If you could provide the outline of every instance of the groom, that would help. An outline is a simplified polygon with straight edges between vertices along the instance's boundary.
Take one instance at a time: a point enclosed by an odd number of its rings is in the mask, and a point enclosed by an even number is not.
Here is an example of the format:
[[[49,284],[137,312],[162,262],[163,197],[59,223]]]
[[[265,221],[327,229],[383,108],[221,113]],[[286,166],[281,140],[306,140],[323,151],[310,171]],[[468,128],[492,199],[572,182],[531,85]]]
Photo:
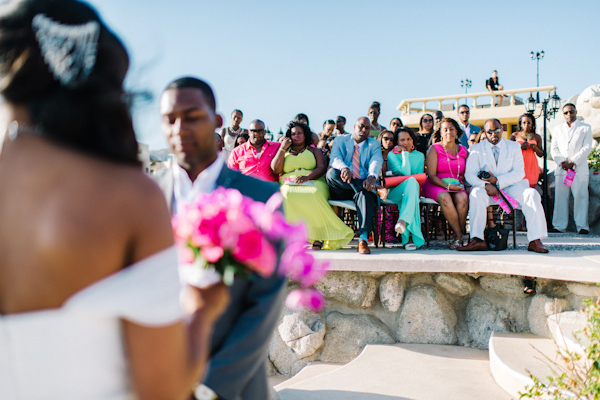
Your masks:
[[[222,117],[216,113],[216,106],[213,91],[207,83],[193,77],[186,77],[175,80],[167,86],[160,99],[160,109],[162,120],[162,129],[177,162],[157,176],[157,182],[165,194],[172,214],[176,214],[183,203],[197,194],[210,192],[219,186],[238,189],[242,194],[264,203],[278,189],[276,185],[243,175],[226,167],[224,158],[218,153],[215,129],[222,126]],[[203,383],[214,392],[204,396],[197,392],[198,398],[236,400],[268,399],[268,391],[265,366],[266,349],[283,305],[285,280],[275,275],[270,278],[255,276],[253,280],[236,280],[230,290],[231,302],[226,311],[216,323],[212,340],[209,370]]]

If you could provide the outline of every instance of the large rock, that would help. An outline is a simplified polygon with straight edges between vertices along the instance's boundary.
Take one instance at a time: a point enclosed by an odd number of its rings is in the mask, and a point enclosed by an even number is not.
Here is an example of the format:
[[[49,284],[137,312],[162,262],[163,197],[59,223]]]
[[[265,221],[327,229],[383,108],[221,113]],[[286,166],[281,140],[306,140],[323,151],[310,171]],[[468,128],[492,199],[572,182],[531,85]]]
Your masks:
[[[600,137],[600,85],[596,84],[587,88],[578,96],[576,104],[578,114],[578,118],[583,119],[583,121],[591,126],[592,130],[592,134],[594,138]]]
[[[400,313],[398,328],[396,332],[396,337],[400,342],[409,343],[442,344],[455,344],[457,341],[456,329],[457,321],[457,317],[453,309],[446,298],[435,287],[427,285],[420,285],[411,287],[405,297],[404,304]]]
[[[383,307],[388,311],[395,312],[399,310],[403,300],[407,282],[407,278],[405,274],[397,273],[388,273],[381,281],[379,289],[380,300]]]
[[[547,322],[546,320],[548,316],[561,312],[569,308],[569,302],[565,299],[559,299],[543,294],[536,294],[533,298],[528,310],[528,320],[531,333],[543,337],[550,337],[551,332],[548,328]]]
[[[523,292],[524,286],[522,277],[503,275],[486,275],[479,278],[481,288],[487,291],[505,296],[526,297],[526,294]]]
[[[596,297],[600,296],[600,288],[594,284],[590,284],[575,282],[568,282],[567,287],[572,294],[579,296],[592,298],[590,297]]]
[[[378,287],[376,279],[354,272],[331,271],[315,286],[327,297],[348,305],[358,307],[367,308],[371,306],[376,297]]]
[[[309,311],[294,312],[284,315],[281,322],[277,328],[282,340],[293,350],[299,359],[307,357],[315,353],[322,345],[326,330],[325,324],[320,315]]]
[[[276,329],[269,345],[268,354],[269,359],[282,376],[292,376],[296,374],[310,362],[315,361],[318,357],[318,352],[312,355],[304,358],[300,358],[293,349],[289,347],[281,337],[277,329]]]
[[[395,343],[394,337],[387,326],[377,318],[371,315],[364,315],[344,314],[337,312],[332,312],[326,317],[327,332],[321,356],[321,360],[327,362],[348,362],[356,358],[367,344],[390,344]]]
[[[465,275],[453,274],[435,274],[434,279],[435,283],[445,290],[454,295],[463,297],[472,294],[475,288],[472,279]]]
[[[487,299],[479,295],[474,295],[469,301],[466,310],[466,321],[469,333],[473,341],[472,344],[475,348],[487,349],[492,332],[510,332],[514,330],[514,323],[509,319],[508,312],[503,309],[499,309]]]

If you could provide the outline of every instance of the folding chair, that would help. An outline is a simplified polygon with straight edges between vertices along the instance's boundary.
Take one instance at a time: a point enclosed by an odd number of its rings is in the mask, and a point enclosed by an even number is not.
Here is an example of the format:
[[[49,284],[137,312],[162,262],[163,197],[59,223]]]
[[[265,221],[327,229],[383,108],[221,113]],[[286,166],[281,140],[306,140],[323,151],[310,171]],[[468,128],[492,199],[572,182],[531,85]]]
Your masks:
[[[343,222],[356,232],[358,228],[358,224],[356,211],[356,207],[355,203],[351,200],[329,200],[328,203],[333,207],[337,207],[343,211],[341,212],[338,211],[338,215]],[[375,247],[377,248],[379,243],[379,237],[377,229],[375,229],[376,225],[377,218],[375,213],[373,220],[373,228],[371,232],[373,236],[373,242]]]

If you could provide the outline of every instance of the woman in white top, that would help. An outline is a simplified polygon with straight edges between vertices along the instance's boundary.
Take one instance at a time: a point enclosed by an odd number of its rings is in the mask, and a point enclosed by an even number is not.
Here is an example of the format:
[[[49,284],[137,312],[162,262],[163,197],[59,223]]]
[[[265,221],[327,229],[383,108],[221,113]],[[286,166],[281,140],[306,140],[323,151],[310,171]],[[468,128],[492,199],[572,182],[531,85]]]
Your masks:
[[[249,132],[245,129],[241,128],[240,125],[243,119],[243,115],[242,111],[237,109],[232,111],[231,118],[231,126],[221,129],[221,138],[223,143],[223,147],[222,151],[226,158],[227,159],[229,155],[235,146],[236,139],[240,134]]]
[[[211,327],[228,303],[227,291],[221,284],[202,290],[191,289],[190,315],[186,315],[179,304],[180,288],[170,218],[162,193],[143,173],[137,159],[137,146],[122,84],[130,62],[125,49],[89,6],[74,0],[16,0],[0,6],[0,92],[9,128],[0,136],[0,342],[0,399],[114,399],[187,399],[205,371]]]

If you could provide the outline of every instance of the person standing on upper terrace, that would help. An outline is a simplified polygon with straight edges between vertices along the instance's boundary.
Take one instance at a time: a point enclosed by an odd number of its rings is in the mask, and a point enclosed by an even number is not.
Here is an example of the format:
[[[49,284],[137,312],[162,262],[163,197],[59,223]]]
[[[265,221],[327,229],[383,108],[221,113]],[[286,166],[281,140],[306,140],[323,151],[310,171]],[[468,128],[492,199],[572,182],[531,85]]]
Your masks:
[[[373,192],[376,188],[383,161],[381,148],[376,139],[369,137],[371,130],[371,125],[369,119],[365,117],[361,117],[355,122],[353,135],[340,136],[335,139],[330,157],[330,168],[326,175],[327,182],[330,188],[331,199],[340,200],[353,200],[356,205],[359,223],[358,234],[359,232],[358,252],[362,254],[369,254],[370,250],[367,243],[368,234],[371,230],[373,217],[378,198]]]
[[[498,74],[496,70],[494,70],[491,77],[487,80],[486,81],[486,88],[491,92],[497,91],[499,90],[503,90],[503,85],[500,85],[499,82],[498,78]],[[503,96],[494,96],[493,100],[494,102],[496,97],[499,99],[498,106],[502,106],[501,105],[503,101]]]
[[[444,116],[443,112],[439,110],[438,110],[434,112],[434,128],[433,130],[434,132],[440,129],[441,127],[441,123]]]
[[[502,139],[503,128],[500,122],[496,119],[490,119],[483,125],[487,140],[483,140],[472,147],[466,166],[465,177],[472,187],[469,197],[470,242],[457,250],[465,251],[487,250],[487,245],[484,239],[484,230],[487,220],[487,206],[497,203],[491,197],[498,196],[500,189],[519,203],[526,220],[528,228],[527,235],[529,242],[528,250],[540,253],[548,253],[546,247],[542,244],[541,239],[547,237],[547,231],[546,220],[539,193],[534,189],[529,187],[529,181],[525,179],[524,163],[520,145],[513,141]],[[490,177],[484,177],[479,173],[483,171],[487,172]]]
[[[563,106],[565,123],[558,126],[552,131],[551,154],[557,165],[555,172],[555,202],[553,220],[554,231],[566,232],[569,215],[569,192],[573,193],[574,205],[574,220],[579,234],[589,234],[588,212],[589,200],[588,186],[589,182],[589,171],[587,158],[592,149],[593,143],[592,133],[590,125],[577,120],[577,111],[574,104],[568,103]],[[564,183],[568,171],[573,171],[575,174],[570,187]]]
[[[475,143],[476,138],[480,131],[480,128],[469,123],[470,113],[470,109],[468,105],[464,104],[459,106],[457,112],[459,121],[459,125],[464,134],[460,138],[460,144],[468,149],[469,149],[471,145]]]
[[[280,147],[280,143],[265,140],[265,125],[263,121],[259,120],[255,120],[250,123],[249,130],[249,141],[235,148],[230,155],[227,166],[231,169],[238,170],[245,175],[249,175],[264,180],[276,182],[279,177],[271,170],[271,163]]]

